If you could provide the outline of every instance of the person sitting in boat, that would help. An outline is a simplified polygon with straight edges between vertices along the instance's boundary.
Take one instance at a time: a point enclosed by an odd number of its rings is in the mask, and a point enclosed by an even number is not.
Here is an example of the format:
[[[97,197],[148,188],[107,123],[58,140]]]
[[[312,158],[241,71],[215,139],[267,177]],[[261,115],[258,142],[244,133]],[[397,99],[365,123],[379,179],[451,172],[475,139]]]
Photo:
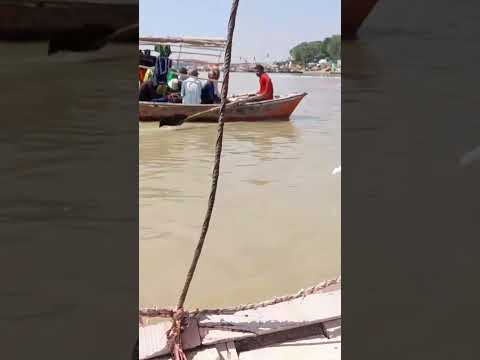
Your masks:
[[[179,82],[178,78],[174,77],[168,83],[169,93],[179,93],[181,89],[180,84],[180,80]]]
[[[208,73],[208,79],[205,83],[202,88],[202,92],[201,96],[202,104],[217,104],[221,102],[219,97],[217,96],[216,91],[216,85],[215,81],[218,80],[219,76],[219,72],[213,70]]]
[[[211,71],[213,72],[214,78],[213,82],[214,84],[215,95],[220,99],[221,97],[221,95],[218,89],[218,84],[220,76],[220,70],[217,65],[216,67],[213,67]]]
[[[181,67],[178,71],[178,77],[180,89],[181,87],[182,82],[188,78],[188,72],[186,68],[185,67]]]
[[[256,74],[259,78],[260,83],[260,87],[259,91],[255,95],[255,101],[269,100],[273,100],[274,96],[273,84],[270,77],[265,71],[264,67],[258,63],[255,67]]]
[[[142,83],[147,81],[152,80],[153,76],[153,68],[148,68],[145,73]]]
[[[158,96],[156,89],[157,89],[154,84],[152,80],[147,80],[141,84],[139,91],[139,101],[151,101]]]
[[[184,104],[192,105],[201,104],[202,83],[198,78],[198,72],[196,69],[192,69],[189,73],[189,77],[182,82],[181,90],[182,102]]]
[[[167,99],[168,97],[168,102],[175,103],[182,103],[182,98],[180,94],[180,89],[181,89],[180,85],[180,81],[178,79],[176,73],[168,83],[168,92]]]

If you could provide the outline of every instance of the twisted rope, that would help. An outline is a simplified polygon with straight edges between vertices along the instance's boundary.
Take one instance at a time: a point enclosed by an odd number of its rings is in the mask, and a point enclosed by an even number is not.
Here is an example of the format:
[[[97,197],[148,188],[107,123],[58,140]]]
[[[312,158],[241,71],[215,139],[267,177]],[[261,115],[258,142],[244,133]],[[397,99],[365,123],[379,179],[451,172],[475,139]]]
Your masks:
[[[212,177],[212,181],[207,210],[202,228],[201,234],[194,253],[193,259],[188,272],[185,283],[176,308],[172,315],[172,327],[167,333],[170,346],[170,351],[174,360],[187,360],[182,348],[181,341],[181,336],[185,314],[183,310],[184,303],[199,260],[209,226],[215,200],[219,175],[221,156],[223,141],[224,117],[227,101],[231,60],[231,54],[236,17],[239,3],[239,0],[233,0],[228,26],[227,45],[226,45],[224,61],[224,79],[222,87],[220,112],[218,122],[218,131],[215,152],[215,159]]]
[[[269,300],[254,304],[246,304],[228,308],[211,309],[191,311],[183,314],[188,317],[197,317],[207,315],[230,315],[240,311],[252,310],[261,308],[284,302],[306,297],[306,296],[318,293],[333,285],[341,284],[341,277],[336,278],[336,279],[324,281],[314,286],[298,291],[297,293],[274,298]],[[162,318],[171,318],[175,312],[174,310],[170,309],[148,308],[144,308],[139,311],[140,318],[144,317],[149,318],[159,317]]]
[[[218,125],[218,130],[215,151],[215,159],[212,177],[212,181],[207,211],[205,217],[201,233],[187,277],[176,308],[183,308],[184,303],[200,256],[209,226],[215,200],[219,174],[223,141],[224,119],[224,115],[227,102],[231,59],[231,53],[236,16],[238,8],[239,0],[233,0],[231,12],[228,27],[228,32],[227,43],[225,51],[224,66],[224,78],[221,95],[221,104]]]

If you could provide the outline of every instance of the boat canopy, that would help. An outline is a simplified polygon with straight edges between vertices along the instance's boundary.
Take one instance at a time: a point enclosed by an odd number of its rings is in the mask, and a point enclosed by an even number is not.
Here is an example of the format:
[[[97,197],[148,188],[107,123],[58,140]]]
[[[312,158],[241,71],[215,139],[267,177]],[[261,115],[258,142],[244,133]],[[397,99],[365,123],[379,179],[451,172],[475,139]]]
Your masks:
[[[181,60],[199,64],[213,64],[211,63],[221,64],[222,58],[226,45],[227,40],[219,38],[208,38],[186,37],[139,37],[139,43],[140,47],[147,48],[151,48],[157,45],[170,45],[174,60],[176,57],[177,63]],[[185,59],[184,55],[188,55],[191,59]],[[193,60],[190,55],[195,55]]]
[[[226,46],[226,40],[219,38],[206,38],[184,37],[139,37],[139,45],[169,45],[173,46],[178,45],[188,46],[198,48],[205,48],[219,50],[224,50]]]

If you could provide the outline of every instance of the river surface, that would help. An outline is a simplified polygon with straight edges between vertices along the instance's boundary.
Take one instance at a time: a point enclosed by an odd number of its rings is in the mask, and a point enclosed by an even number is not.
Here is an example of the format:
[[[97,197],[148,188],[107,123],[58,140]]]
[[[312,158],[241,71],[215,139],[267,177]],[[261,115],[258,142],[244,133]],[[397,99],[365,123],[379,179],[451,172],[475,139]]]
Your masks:
[[[225,127],[224,146],[218,192],[210,228],[205,245],[187,300],[187,307],[212,307],[254,302],[293,292],[326,279],[334,278],[340,274],[340,174],[332,175],[332,171],[341,163],[341,78],[306,77],[287,74],[272,74],[276,94],[306,91],[308,95],[287,122],[227,123]],[[139,201],[140,207],[140,306],[170,306],[175,305],[183,284],[201,228],[209,194],[217,128],[215,124],[187,124],[180,127],[158,127],[158,123],[140,123]],[[236,94],[256,90],[259,82],[254,73],[232,73],[229,93]]]

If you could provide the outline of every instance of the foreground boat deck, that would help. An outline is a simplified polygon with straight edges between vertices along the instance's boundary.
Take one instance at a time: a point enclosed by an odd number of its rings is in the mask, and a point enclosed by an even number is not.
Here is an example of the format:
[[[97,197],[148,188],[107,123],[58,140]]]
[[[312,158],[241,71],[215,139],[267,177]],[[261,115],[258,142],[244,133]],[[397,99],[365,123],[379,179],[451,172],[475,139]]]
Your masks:
[[[204,315],[190,319],[190,325],[183,335],[182,340],[189,359],[201,360],[234,359],[246,360],[269,359],[340,359],[341,349],[341,294],[340,283],[328,286],[318,293],[288,301],[251,310],[240,311],[226,315]],[[170,322],[164,322],[139,328],[139,359],[170,359],[165,335],[170,326]]]

